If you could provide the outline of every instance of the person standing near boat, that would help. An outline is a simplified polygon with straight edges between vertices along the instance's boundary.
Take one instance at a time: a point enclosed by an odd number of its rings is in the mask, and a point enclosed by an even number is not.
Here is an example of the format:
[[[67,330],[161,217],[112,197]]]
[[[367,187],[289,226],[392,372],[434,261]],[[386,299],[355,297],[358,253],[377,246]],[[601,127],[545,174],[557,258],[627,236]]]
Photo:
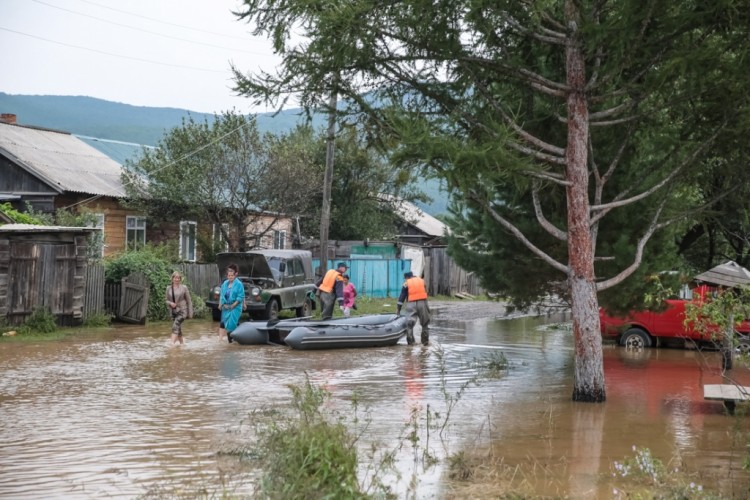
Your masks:
[[[166,302],[169,308],[172,321],[172,332],[171,337],[173,344],[183,344],[183,336],[181,328],[183,322],[187,319],[193,317],[193,306],[190,293],[187,287],[182,282],[182,276],[177,270],[171,274],[171,284],[166,287]]]
[[[220,340],[226,335],[228,342],[232,344],[231,332],[238,326],[245,296],[244,291],[244,285],[237,277],[239,270],[236,264],[232,263],[227,266],[226,271],[227,279],[222,283],[220,295],[219,308],[221,311],[221,317],[218,336]]]
[[[354,285],[350,282],[350,278],[348,274],[344,274],[342,277],[343,281],[343,312],[345,317],[350,317],[352,309],[356,309],[356,304],[355,302],[357,294],[357,291]]]
[[[400,314],[404,302],[407,302],[407,343],[412,346],[415,342],[413,329],[418,320],[422,328],[421,335],[421,343],[428,346],[429,340],[429,324],[431,315],[427,299],[426,285],[420,277],[415,277],[411,271],[404,274],[405,281],[397,302],[397,314]]]
[[[322,320],[332,319],[335,303],[337,299],[343,312],[343,275],[349,267],[343,262],[339,262],[336,269],[329,269],[326,273],[316,284],[322,304]]]

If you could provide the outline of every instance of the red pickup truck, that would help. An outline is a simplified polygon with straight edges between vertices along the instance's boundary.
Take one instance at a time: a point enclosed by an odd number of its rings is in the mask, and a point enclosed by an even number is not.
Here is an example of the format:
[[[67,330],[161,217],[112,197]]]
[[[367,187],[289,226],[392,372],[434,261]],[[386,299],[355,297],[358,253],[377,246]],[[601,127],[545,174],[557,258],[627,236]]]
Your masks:
[[[701,345],[716,345],[718,329],[714,332],[700,331],[684,324],[686,304],[691,303],[700,304],[704,296],[712,290],[708,287],[703,286],[693,289],[693,299],[666,299],[666,308],[660,312],[646,311],[632,312],[622,317],[610,315],[603,309],[599,310],[601,334],[604,339],[613,339],[619,342],[621,346],[634,347],[643,347],[658,346],[673,342],[685,343],[691,341]],[[738,335],[739,349],[743,352],[750,352],[750,323],[746,320],[734,328]]]

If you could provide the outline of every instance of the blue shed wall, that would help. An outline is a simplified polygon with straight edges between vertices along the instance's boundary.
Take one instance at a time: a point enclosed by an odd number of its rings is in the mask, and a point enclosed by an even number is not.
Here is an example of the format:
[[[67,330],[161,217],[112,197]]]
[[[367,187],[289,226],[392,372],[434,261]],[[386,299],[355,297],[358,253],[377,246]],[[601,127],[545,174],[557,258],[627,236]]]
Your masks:
[[[329,260],[327,269],[331,269],[339,262],[344,262],[350,267],[347,272],[359,295],[363,295],[378,298],[397,298],[400,293],[404,281],[403,274],[411,270],[411,259],[376,259],[368,258],[358,259],[347,259]],[[320,259],[313,259],[313,269],[318,269]]]

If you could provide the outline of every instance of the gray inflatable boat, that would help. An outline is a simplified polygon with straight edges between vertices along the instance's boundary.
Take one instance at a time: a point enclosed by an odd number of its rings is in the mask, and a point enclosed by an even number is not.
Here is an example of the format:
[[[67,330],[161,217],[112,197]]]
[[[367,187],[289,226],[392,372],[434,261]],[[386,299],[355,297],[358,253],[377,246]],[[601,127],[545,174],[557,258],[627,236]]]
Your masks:
[[[242,323],[231,334],[232,339],[241,345],[282,344],[296,349],[323,349],[390,346],[396,344],[400,338],[406,334],[406,317],[394,314],[375,314],[344,318],[338,318],[324,321],[305,318],[283,320],[276,322],[255,321]]]

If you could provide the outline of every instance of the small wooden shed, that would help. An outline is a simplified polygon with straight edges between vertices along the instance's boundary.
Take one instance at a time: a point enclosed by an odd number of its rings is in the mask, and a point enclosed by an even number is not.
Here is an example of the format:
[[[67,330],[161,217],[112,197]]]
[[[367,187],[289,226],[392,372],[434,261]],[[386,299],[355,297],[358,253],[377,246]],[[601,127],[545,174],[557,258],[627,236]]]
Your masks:
[[[7,224],[0,227],[0,317],[5,317],[9,324],[20,325],[39,307],[45,308],[55,316],[58,325],[76,325],[82,322],[87,260],[87,246],[89,232],[98,230],[90,228],[28,225],[24,224]]]

